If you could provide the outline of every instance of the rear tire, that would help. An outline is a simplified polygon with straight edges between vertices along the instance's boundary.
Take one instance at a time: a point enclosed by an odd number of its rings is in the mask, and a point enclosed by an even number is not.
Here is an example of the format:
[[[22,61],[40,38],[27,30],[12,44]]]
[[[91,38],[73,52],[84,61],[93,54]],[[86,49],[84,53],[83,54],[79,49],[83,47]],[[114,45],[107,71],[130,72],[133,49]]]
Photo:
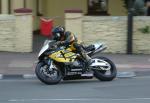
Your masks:
[[[36,67],[35,69],[35,73],[39,80],[44,83],[50,85],[57,84],[61,81],[62,77],[61,71],[60,70],[56,68],[57,76],[56,78],[52,78],[44,74],[43,70],[41,69],[43,69],[42,66],[43,68],[46,64],[43,62],[39,62]]]
[[[116,76],[117,72],[115,64],[110,60],[108,58],[104,57],[97,57],[95,58],[100,59],[105,61],[110,64],[111,68],[110,69],[110,75],[108,75],[104,74],[108,71],[102,70],[98,70],[94,69],[93,72],[94,70],[94,76],[98,79],[102,81],[112,81]]]

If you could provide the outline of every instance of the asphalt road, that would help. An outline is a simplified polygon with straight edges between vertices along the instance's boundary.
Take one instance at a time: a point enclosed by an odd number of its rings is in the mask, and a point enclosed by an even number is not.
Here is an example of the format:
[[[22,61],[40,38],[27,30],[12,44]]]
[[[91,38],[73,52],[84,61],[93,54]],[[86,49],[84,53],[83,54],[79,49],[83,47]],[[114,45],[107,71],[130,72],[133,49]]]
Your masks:
[[[150,77],[136,77],[136,78],[116,79],[114,81],[108,82],[101,82],[95,79],[91,80],[86,80],[68,81],[64,81],[57,85],[47,85],[43,84],[38,80],[35,79],[31,80],[16,79],[12,80],[4,79],[5,80],[0,80],[0,103],[150,103]]]

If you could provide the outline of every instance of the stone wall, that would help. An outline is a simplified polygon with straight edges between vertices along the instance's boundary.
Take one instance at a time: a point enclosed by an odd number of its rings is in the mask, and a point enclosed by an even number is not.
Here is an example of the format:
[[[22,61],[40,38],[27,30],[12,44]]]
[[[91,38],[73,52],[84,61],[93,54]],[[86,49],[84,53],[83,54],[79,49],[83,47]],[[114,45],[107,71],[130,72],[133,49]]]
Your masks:
[[[65,24],[66,30],[70,30],[71,28],[72,32],[74,32],[79,39],[82,39],[82,28],[83,30],[82,25],[82,18],[83,16],[81,10],[76,11],[78,10],[75,11],[71,10],[66,10],[65,13],[66,14],[65,17]]]
[[[98,41],[105,43],[108,47],[108,49],[104,52],[111,53],[126,53],[127,45],[127,16],[85,16],[78,18],[73,18],[76,17],[74,13],[71,18],[72,18],[72,21],[70,21],[67,17],[65,21],[68,24],[66,28],[69,28],[70,31],[73,31],[75,27],[80,28],[76,30],[76,32],[80,32],[80,37],[79,34],[77,36],[81,38],[82,40],[83,41],[88,44]],[[150,39],[150,32],[146,33],[143,33],[139,30],[144,28],[147,26],[148,26],[150,30],[150,18],[145,16],[139,16],[135,17],[134,18],[133,43],[133,53],[138,54],[140,53],[145,54],[150,54],[150,45],[149,47]],[[81,21],[81,23],[78,22]]]
[[[14,40],[16,35],[15,34],[15,23],[16,19],[15,21],[15,16],[11,15],[0,15],[0,51],[14,51],[15,49],[15,45],[14,41],[16,40]]]
[[[16,14],[16,26],[15,24],[16,32],[16,36],[15,40],[16,50],[18,52],[32,52],[32,47],[33,37],[32,33],[33,29],[33,26],[32,21],[33,23],[32,15],[23,14],[25,15],[20,14]]]
[[[105,16],[99,17],[95,17],[85,16],[82,22],[83,22],[83,31],[82,35],[83,41],[87,42],[88,43],[98,41],[105,42],[108,47],[107,51],[104,52],[119,53],[126,53],[127,39],[127,17],[123,16],[115,17],[116,16],[111,16],[103,17]],[[150,46],[146,46],[150,43],[150,33],[143,33],[139,30],[142,28],[146,28],[144,27],[149,26],[150,28],[150,18],[145,16],[141,16],[139,17],[134,17],[133,34],[133,53],[137,54],[142,53],[146,54],[150,54]]]
[[[125,53],[126,51],[126,32],[127,34],[126,18],[124,17],[113,17],[109,16],[105,17],[95,17],[85,16],[83,20],[83,32],[82,37],[84,42],[89,43],[97,41],[104,42],[108,47],[107,51],[104,52],[119,53]]]
[[[150,33],[143,33],[138,29],[145,28],[147,26],[149,26],[150,27],[150,17],[143,16],[141,17],[134,17],[134,28],[133,43],[133,52],[139,54],[139,53],[150,54],[150,45],[149,47],[150,41]],[[149,29],[150,32],[150,28]]]
[[[0,15],[0,51],[4,51],[17,52],[32,52],[32,16],[30,15],[21,15],[23,14],[19,15],[18,14],[16,15],[6,15],[2,14],[4,15]]]

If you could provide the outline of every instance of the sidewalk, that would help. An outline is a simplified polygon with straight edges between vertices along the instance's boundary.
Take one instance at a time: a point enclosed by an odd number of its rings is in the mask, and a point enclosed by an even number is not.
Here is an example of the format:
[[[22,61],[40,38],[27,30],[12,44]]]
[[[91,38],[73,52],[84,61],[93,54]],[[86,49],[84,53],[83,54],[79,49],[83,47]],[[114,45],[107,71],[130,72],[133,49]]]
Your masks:
[[[0,52],[0,74],[13,75],[30,74],[34,74],[34,70],[36,61],[37,61],[37,57],[38,53],[14,53],[4,52]],[[116,65],[118,71],[125,72],[131,71],[138,72],[145,72],[149,71],[150,73],[150,55],[135,55],[117,54],[99,54],[99,55],[107,57],[113,61]]]

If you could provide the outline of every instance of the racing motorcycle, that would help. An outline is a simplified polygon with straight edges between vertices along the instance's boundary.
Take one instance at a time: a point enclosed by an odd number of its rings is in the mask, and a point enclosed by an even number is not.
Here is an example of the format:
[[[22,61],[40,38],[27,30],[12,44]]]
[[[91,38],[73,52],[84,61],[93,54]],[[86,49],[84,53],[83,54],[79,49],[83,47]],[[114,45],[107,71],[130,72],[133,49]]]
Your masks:
[[[94,77],[102,81],[112,81],[116,76],[117,72],[115,64],[109,59],[105,57],[97,56],[95,55],[98,53],[106,49],[107,47],[102,43],[96,43],[91,45],[85,46],[84,45],[82,46],[83,48],[86,52],[92,59],[92,60],[91,64],[87,66],[86,62],[85,61],[80,54],[76,53],[72,51],[70,45],[69,47],[65,47],[56,45],[57,44],[56,41],[52,40],[46,40],[40,52],[39,51],[38,60],[39,60],[37,64],[35,69],[35,73],[39,80],[44,83],[49,85],[52,84],[57,84],[62,80],[66,80],[85,79],[91,79]]]

